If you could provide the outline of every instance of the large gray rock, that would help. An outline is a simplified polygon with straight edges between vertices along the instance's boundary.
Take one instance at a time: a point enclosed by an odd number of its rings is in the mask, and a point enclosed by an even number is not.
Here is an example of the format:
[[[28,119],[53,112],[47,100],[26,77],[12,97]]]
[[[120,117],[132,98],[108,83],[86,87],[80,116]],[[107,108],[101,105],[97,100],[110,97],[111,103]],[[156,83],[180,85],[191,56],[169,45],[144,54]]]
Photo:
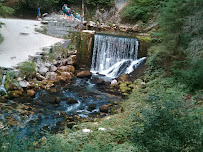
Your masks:
[[[56,80],[57,76],[58,75],[54,72],[47,72],[46,75],[46,79],[51,80]]]
[[[51,65],[50,70],[50,72],[55,72],[57,69],[57,67],[53,65]]]
[[[38,73],[36,73],[36,78],[40,81],[47,79]]]
[[[40,66],[38,70],[38,71],[41,75],[45,75],[49,70],[50,69],[44,66]]]
[[[21,80],[20,82],[19,80],[19,85],[23,88],[25,88],[29,86],[29,83],[27,81],[23,80]]]

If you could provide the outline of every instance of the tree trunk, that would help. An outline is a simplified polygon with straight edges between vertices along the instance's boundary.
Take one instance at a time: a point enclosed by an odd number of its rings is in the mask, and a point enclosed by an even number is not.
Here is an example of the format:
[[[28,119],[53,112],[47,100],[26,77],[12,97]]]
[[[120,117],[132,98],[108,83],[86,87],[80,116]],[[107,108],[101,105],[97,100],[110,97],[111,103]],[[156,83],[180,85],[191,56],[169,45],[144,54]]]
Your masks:
[[[84,0],[82,0],[82,12],[83,22],[84,20]]]

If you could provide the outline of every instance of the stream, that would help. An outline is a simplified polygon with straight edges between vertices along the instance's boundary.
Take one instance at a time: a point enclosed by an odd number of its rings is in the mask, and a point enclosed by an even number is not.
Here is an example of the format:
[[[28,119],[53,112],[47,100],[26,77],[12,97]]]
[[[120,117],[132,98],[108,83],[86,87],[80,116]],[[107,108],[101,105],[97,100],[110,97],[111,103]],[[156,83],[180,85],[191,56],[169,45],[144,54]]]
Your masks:
[[[0,104],[1,108],[0,115],[1,129],[5,127],[3,124],[6,120],[9,126],[17,127],[19,131],[20,136],[26,136],[31,135],[36,132],[45,131],[43,130],[55,132],[62,131],[62,124],[66,121],[70,121],[71,118],[71,124],[77,124],[72,122],[78,121],[82,119],[86,120],[97,117],[101,117],[99,107],[103,105],[109,104],[110,102],[122,100],[120,98],[98,90],[95,85],[88,80],[79,79],[75,79],[72,83],[65,86],[53,88],[58,91],[52,92],[43,90],[37,92],[33,98],[19,98],[12,100],[8,100]],[[72,103],[66,102],[71,99],[75,99],[74,101],[78,103]],[[71,129],[72,125],[65,125]]]

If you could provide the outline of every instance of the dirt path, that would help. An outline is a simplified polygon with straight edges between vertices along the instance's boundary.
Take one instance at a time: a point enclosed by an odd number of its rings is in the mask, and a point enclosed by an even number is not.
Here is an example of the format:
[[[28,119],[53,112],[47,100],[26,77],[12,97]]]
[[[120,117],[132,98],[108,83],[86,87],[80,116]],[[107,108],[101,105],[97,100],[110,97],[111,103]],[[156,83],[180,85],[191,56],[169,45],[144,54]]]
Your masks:
[[[0,18],[0,22],[5,23],[5,24],[1,29],[0,27],[0,31],[4,38],[4,40],[0,45],[0,67],[11,68],[17,65],[18,63],[26,61],[30,55],[33,56],[38,52],[42,51],[42,48],[46,46],[50,46],[58,42],[62,41],[62,39],[57,38],[41,34],[42,33],[35,32],[34,28],[42,26],[40,25],[42,24],[38,21],[31,20],[13,19],[6,19]]]

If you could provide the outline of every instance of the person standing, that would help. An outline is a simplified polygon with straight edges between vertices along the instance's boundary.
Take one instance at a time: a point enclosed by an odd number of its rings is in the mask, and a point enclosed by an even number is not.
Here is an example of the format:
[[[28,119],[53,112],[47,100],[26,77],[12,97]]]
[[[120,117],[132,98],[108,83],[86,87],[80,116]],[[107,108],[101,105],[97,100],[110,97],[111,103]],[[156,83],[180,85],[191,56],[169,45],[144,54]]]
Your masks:
[[[64,4],[64,5],[62,8],[64,18],[66,16],[67,4]]]
[[[70,20],[71,16],[71,8],[69,8],[67,7],[66,11],[67,19]]]
[[[40,8],[39,6],[37,9],[37,21],[39,19],[41,15]]]

